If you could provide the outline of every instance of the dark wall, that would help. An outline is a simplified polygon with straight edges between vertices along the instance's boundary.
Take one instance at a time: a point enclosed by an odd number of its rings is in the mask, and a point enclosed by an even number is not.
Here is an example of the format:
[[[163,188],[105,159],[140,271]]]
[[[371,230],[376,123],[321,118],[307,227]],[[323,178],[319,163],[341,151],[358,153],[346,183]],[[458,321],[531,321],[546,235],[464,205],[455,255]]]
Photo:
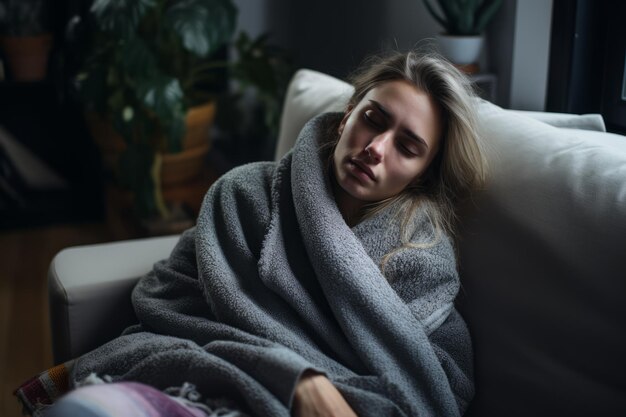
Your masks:
[[[296,67],[304,67],[324,72],[342,78],[348,74],[367,56],[383,49],[389,36],[387,25],[389,7],[382,3],[376,2],[353,0],[334,1],[330,0],[321,0],[311,3],[280,0],[269,0],[267,21],[270,31],[278,31],[276,38],[281,45],[289,49],[293,54]]]

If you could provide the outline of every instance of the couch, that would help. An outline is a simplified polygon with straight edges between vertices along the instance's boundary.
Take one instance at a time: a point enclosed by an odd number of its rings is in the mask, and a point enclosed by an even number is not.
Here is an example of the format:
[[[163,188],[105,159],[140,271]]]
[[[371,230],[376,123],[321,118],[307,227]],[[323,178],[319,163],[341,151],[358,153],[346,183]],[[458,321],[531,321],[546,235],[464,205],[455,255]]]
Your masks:
[[[480,129],[490,167],[489,183],[462,212],[458,249],[462,288],[457,303],[469,326],[474,342],[476,395],[467,414],[473,416],[626,416],[626,199],[626,137],[606,132],[600,115],[574,115],[510,111],[483,101],[477,103]],[[56,255],[49,269],[50,304],[54,359],[60,363],[107,342],[135,320],[129,294],[136,280],[150,269],[155,262],[168,256],[178,236],[163,237],[68,248]],[[325,111],[341,111],[352,90],[345,82],[314,71],[300,70],[291,81],[283,110],[276,154],[277,160],[289,149],[303,124],[312,116]]]

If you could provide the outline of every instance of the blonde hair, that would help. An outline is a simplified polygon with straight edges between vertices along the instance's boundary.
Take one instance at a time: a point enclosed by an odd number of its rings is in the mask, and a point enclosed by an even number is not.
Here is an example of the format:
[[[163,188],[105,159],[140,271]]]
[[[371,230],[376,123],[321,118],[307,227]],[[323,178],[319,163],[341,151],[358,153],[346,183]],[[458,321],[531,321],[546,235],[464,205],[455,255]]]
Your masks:
[[[438,153],[416,186],[410,186],[398,195],[368,206],[362,217],[368,216],[393,205],[400,220],[402,246],[385,255],[381,263],[381,268],[392,255],[407,247],[422,247],[434,245],[441,237],[442,231],[454,238],[459,204],[475,190],[483,187],[486,176],[486,163],[480,144],[474,108],[476,98],[470,81],[453,65],[437,54],[413,51],[406,53],[394,52],[387,56],[369,58],[349,79],[355,89],[347,108],[354,108],[370,90],[386,82],[402,80],[427,93],[439,107],[442,121],[442,135]],[[434,239],[429,243],[411,243],[413,219],[419,208],[423,209],[433,228]]]

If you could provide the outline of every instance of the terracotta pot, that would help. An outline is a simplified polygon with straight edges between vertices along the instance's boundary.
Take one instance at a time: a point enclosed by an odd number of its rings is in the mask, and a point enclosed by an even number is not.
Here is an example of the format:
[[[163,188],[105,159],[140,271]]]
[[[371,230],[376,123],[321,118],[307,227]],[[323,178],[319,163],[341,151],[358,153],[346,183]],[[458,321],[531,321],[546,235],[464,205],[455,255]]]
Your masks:
[[[2,38],[2,46],[4,50],[14,79],[18,81],[39,81],[45,78],[47,73],[48,61],[53,42],[53,34],[44,34],[37,36],[6,36]]]
[[[211,142],[208,135],[215,118],[216,107],[215,102],[212,101],[200,106],[194,106],[187,111],[185,122],[186,122],[186,133],[183,142],[183,149],[188,149],[204,145]]]
[[[200,174],[205,163],[205,158],[211,148],[207,142],[206,144],[183,150],[182,152],[176,153],[168,153],[162,155],[161,175],[161,182],[162,186],[168,186],[173,184],[185,182],[194,179]]]
[[[201,206],[204,195],[212,182],[216,179],[210,168],[206,163],[206,156],[211,147],[210,128],[214,120],[215,112],[215,103],[208,104],[189,109],[186,116],[186,132],[182,145],[183,150],[176,154],[161,154],[160,194],[163,202],[170,212],[168,218],[139,218],[136,213],[133,193],[111,184],[107,184],[107,224],[121,238],[125,238],[167,233],[179,233],[191,226]],[[115,169],[119,157],[126,148],[126,144],[123,139],[114,129],[110,121],[94,113],[86,113],[85,117],[93,138],[101,153],[105,169],[111,170]]]
[[[182,145],[182,151],[178,153],[162,153],[161,180],[162,186],[170,186],[174,184],[186,182],[198,177],[202,171],[204,166],[206,157],[211,147],[211,140],[209,132],[214,120],[216,107],[214,102],[210,102],[204,105],[192,107],[188,111],[185,118],[186,130]]]
[[[177,153],[162,153],[161,180],[161,185],[170,185],[192,180],[201,174],[205,158],[211,147],[210,129],[214,121],[216,107],[214,102],[210,102],[204,105],[190,108],[185,117],[186,132],[182,144],[182,151]],[[100,151],[102,156],[103,163],[107,169],[113,169],[121,153],[127,148],[123,139],[114,129],[110,122],[95,113],[87,113],[85,116],[90,132]]]

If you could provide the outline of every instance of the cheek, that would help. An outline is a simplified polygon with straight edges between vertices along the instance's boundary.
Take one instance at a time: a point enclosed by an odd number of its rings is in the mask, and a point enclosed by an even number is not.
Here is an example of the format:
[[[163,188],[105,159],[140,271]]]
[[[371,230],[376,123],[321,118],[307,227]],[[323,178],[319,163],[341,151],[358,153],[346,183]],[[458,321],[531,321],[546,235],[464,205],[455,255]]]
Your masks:
[[[335,155],[342,152],[347,148],[347,144],[349,141],[349,131],[346,127],[339,136],[337,143],[335,147],[335,152],[334,150]]]
[[[426,161],[413,161],[413,163],[401,163],[393,164],[391,168],[388,171],[388,185],[394,188],[399,188],[403,189],[410,185],[420,178],[425,171]]]
[[[347,150],[357,148],[363,145],[367,140],[367,130],[365,129],[353,120],[349,119],[344,128],[339,140],[338,145],[342,149]]]
[[[340,136],[340,137],[334,148],[333,153],[333,160],[336,166],[343,158],[345,156],[346,150],[346,146],[345,133],[341,135]]]
[[[338,172],[338,168],[341,158],[341,157],[338,145],[336,146],[332,156],[332,167],[335,174],[336,176]]]
[[[346,136],[345,131],[340,137],[332,153],[332,161],[334,172],[337,175],[339,172],[339,168],[342,162],[345,158],[348,153],[348,149],[346,145]]]

